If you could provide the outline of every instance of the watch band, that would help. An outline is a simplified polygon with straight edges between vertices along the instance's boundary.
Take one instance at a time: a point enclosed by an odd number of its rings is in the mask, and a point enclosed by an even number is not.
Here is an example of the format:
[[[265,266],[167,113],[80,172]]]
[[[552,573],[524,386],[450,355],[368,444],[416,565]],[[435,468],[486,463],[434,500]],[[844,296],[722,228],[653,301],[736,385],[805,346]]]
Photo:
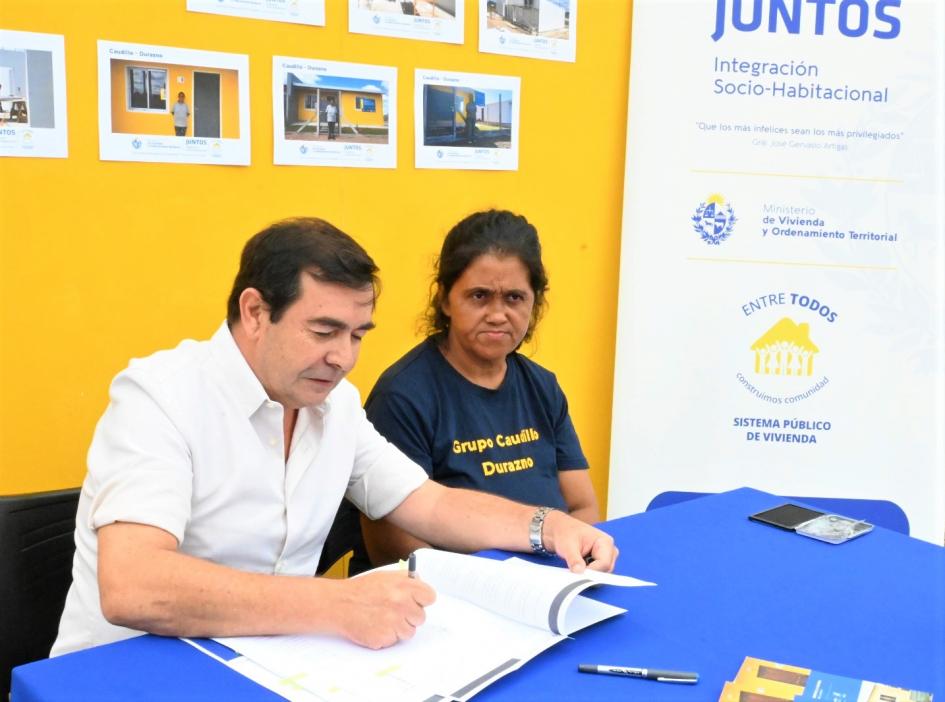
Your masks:
[[[554,509],[546,506],[542,506],[537,508],[531,520],[529,527],[529,538],[532,551],[536,554],[546,556],[555,555],[545,548],[543,542],[543,527],[545,519],[548,513]]]

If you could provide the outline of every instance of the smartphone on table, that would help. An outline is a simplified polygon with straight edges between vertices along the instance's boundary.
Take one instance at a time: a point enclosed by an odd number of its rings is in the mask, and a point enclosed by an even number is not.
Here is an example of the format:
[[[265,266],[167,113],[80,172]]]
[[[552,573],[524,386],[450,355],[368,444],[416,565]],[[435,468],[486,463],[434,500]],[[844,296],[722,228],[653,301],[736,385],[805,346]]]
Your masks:
[[[794,504],[787,503],[770,509],[750,515],[748,519],[791,531],[800,525],[826,513]]]
[[[816,510],[789,503],[750,515],[749,519],[803,535],[812,538],[834,544],[839,544],[869,532],[873,529],[873,525],[865,521],[834,514],[829,514]]]

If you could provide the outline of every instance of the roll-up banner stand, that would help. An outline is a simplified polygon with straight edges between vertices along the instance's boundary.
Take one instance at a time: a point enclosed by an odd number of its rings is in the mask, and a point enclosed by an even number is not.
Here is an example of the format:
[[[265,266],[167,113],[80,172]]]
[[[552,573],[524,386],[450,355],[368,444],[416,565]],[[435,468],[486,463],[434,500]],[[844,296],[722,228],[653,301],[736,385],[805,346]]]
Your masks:
[[[848,512],[870,513],[871,504],[901,510],[911,535],[941,544],[945,527],[945,125],[945,3],[936,0],[634,0],[629,108],[608,517],[637,512],[673,493],[707,493],[748,486],[783,495],[850,500]]]

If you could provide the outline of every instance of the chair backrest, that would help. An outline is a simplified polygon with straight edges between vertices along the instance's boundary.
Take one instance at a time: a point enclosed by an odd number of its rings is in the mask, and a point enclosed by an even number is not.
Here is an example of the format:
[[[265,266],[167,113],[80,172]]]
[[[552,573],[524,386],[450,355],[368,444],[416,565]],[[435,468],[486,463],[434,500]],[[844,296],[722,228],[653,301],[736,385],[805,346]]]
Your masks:
[[[18,665],[47,657],[57,634],[59,621],[72,577],[72,562],[75,549],[74,534],[79,488],[57,491],[11,496],[0,496],[0,700],[5,700],[9,692],[11,669]]]
[[[882,527],[908,535],[910,529],[907,514],[896,504],[887,500],[842,498],[811,496],[788,496],[784,499],[805,503],[829,512],[867,521],[877,526]],[[656,495],[647,506],[646,511],[701,497],[709,493],[669,491]]]
[[[316,572],[317,575],[323,575],[338,561],[354,550],[361,538],[359,511],[346,499],[343,499],[336,514],[325,542]],[[347,577],[348,573],[346,568],[342,576]]]

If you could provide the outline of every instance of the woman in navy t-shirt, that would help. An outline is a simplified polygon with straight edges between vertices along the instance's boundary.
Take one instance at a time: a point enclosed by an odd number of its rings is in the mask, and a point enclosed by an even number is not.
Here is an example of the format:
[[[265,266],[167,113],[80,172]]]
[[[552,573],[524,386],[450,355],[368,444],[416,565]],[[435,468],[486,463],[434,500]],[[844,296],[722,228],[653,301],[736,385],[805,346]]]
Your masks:
[[[582,450],[568,412],[567,401],[553,374],[517,352],[523,342],[529,340],[544,309],[547,283],[537,231],[525,218],[506,211],[493,210],[472,214],[453,227],[443,243],[428,315],[429,336],[383,373],[366,401],[365,411],[377,430],[442,484],[486,491],[525,503],[555,507],[589,523],[599,521],[599,509]],[[391,562],[426,544],[384,520],[372,521],[361,518],[364,541],[374,566]]]

